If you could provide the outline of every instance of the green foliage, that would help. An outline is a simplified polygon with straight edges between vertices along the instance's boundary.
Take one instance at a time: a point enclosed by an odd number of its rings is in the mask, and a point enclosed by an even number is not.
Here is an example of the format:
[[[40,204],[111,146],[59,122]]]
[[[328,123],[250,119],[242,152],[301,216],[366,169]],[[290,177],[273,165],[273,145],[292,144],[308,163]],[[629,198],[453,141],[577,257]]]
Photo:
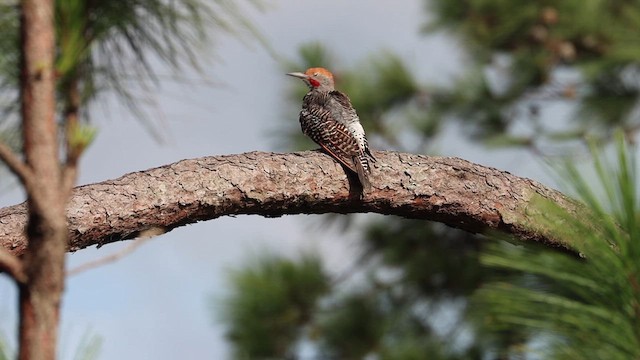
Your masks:
[[[17,3],[12,4],[9,3],[5,4],[0,4],[0,33],[0,123],[18,109],[18,103],[16,102],[18,81],[17,75],[19,60],[19,53],[17,49],[19,30],[18,12]]]
[[[74,360],[86,360],[97,359],[99,356],[103,341],[101,337],[91,333],[86,333],[82,338],[78,349],[74,356]]]
[[[229,327],[228,337],[234,345],[236,359],[272,358],[285,358],[300,337],[301,329],[312,319],[319,298],[330,289],[329,281],[321,266],[319,258],[311,256],[305,256],[298,262],[270,257],[263,257],[247,268],[235,271],[231,274],[232,292],[225,302],[223,319]]]
[[[69,128],[69,132],[67,136],[68,140],[68,145],[70,149],[70,153],[77,158],[93,141],[97,133],[97,128],[89,125],[81,124],[74,124]]]
[[[609,63],[623,64],[630,62],[637,63],[640,46],[638,39],[631,36],[634,30],[640,30],[640,11],[635,3],[624,0],[604,1],[600,0],[570,1],[559,2],[544,0],[531,1],[524,3],[499,0],[470,0],[454,2],[443,0],[430,1],[429,10],[437,15],[427,29],[432,31],[442,29],[453,31],[467,41],[475,56],[480,56],[482,61],[486,61],[496,52],[505,52],[520,56],[528,54],[543,54],[542,61],[538,62],[539,72],[544,75],[555,65],[563,62],[584,64],[595,63],[605,57]]]
[[[73,358],[76,360],[89,360],[98,358],[102,342],[102,338],[90,332],[86,332],[82,338],[78,347],[75,351]],[[12,352],[8,344],[4,335],[0,333],[0,360],[4,360],[15,359],[16,357]]]
[[[447,229],[443,226],[430,226],[424,222],[406,220],[372,227],[364,241],[370,253],[382,255],[362,258],[361,266],[370,270],[364,283],[357,287],[335,284],[315,293],[314,304],[300,309],[291,289],[306,288],[311,281],[302,276],[280,276],[274,268],[285,267],[306,268],[309,260],[305,258],[298,262],[272,259],[258,260],[258,264],[236,272],[231,277],[233,293],[225,302],[227,306],[225,320],[229,328],[229,338],[238,358],[254,358],[294,356],[295,346],[306,329],[307,340],[323,358],[358,359],[373,353],[383,359],[424,358],[425,353],[436,359],[481,358],[482,349],[478,347],[457,347],[444,340],[455,338],[455,334],[444,332],[429,320],[438,309],[446,304],[456,303],[464,310],[464,297],[477,287],[481,272],[478,257],[479,242],[472,235]],[[396,274],[390,277],[383,273]]]
[[[388,111],[412,98],[418,92],[418,87],[411,73],[400,58],[389,52],[384,52],[378,56],[369,64],[357,72],[349,74],[353,79],[345,84],[345,92],[351,95],[354,106],[362,110],[361,120],[367,123],[375,123],[377,114],[384,111]]]
[[[318,324],[321,345],[325,353],[331,354],[331,357],[349,359],[361,359],[377,347],[382,338],[387,320],[380,308],[376,297],[365,293],[353,293],[340,300],[328,311],[321,318],[319,326]]]
[[[12,358],[13,358],[10,354],[8,345],[7,344],[3,334],[0,334],[0,360],[8,360]]]
[[[382,347],[380,351],[380,360],[423,360],[427,355],[430,360],[442,360],[447,359],[452,360],[457,358],[443,352],[443,344],[435,344],[427,340],[423,337],[415,336],[407,336],[406,338],[400,339],[398,342],[391,345]],[[462,357],[461,358],[471,359],[474,357]]]
[[[598,188],[594,189],[571,161],[564,164],[566,179],[588,207],[588,212],[577,214],[563,213],[551,204],[540,205],[562,218],[560,233],[564,236],[571,235],[575,247],[585,258],[581,258],[544,248],[518,247],[502,244],[492,245],[482,257],[482,262],[489,267],[509,271],[508,276],[484,286],[475,296],[474,305],[489,311],[478,314],[489,328],[500,330],[517,328],[528,332],[531,337],[542,334],[549,336],[546,340],[549,344],[547,358],[578,359],[630,359],[640,357],[640,307],[639,266],[637,260],[640,253],[640,224],[637,219],[640,212],[634,151],[625,145],[620,134],[616,146],[617,167],[608,166],[603,154],[592,148]],[[566,228],[573,229],[570,234],[566,234]]]
[[[617,125],[633,132],[637,123],[633,110],[640,99],[636,75],[640,66],[640,41],[631,34],[640,31],[640,8],[637,3],[628,1],[576,0],[558,2],[543,0],[520,2],[497,0],[473,0],[459,1],[435,0],[429,2],[428,10],[435,16],[427,27],[429,31],[448,31],[463,39],[469,54],[470,71],[462,78],[467,79],[451,87],[436,89],[432,111],[442,117],[453,116],[466,122],[475,128],[472,133],[482,139],[513,134],[512,128],[515,123],[529,123],[529,141],[521,141],[523,145],[532,147],[538,141],[546,140],[557,141],[556,131],[566,134],[574,133],[579,137],[588,130],[595,136],[607,137],[611,134],[606,130]],[[575,108],[574,123],[561,129],[541,121],[537,109],[542,105],[558,101],[570,103]],[[487,70],[498,71],[503,77],[498,81],[499,91],[488,83]],[[572,73],[573,80],[561,80],[560,74]],[[508,59],[507,64],[500,64],[499,57]],[[593,130],[605,130],[604,135]]]
[[[383,283],[373,277],[367,282],[376,284],[373,289],[349,290],[343,295],[334,296],[319,312],[316,323],[312,325],[314,329],[315,339],[322,358],[349,359],[362,359],[368,356],[376,356],[381,359],[424,359],[427,354],[429,359],[455,359],[462,358],[469,359],[480,358],[474,355],[474,349],[456,349],[445,341],[446,335],[442,338],[434,333],[432,327],[426,320],[430,315],[430,309],[422,297],[415,296],[404,281],[398,281],[393,285]]]
[[[478,256],[481,244],[475,236],[461,231],[451,229],[443,225],[417,220],[398,220],[371,224],[366,231],[365,244],[372,252],[380,255],[385,266],[402,270],[402,282],[397,284],[401,286],[409,286],[417,291],[422,295],[434,298],[448,298],[468,295],[477,287],[482,276],[482,272]]]

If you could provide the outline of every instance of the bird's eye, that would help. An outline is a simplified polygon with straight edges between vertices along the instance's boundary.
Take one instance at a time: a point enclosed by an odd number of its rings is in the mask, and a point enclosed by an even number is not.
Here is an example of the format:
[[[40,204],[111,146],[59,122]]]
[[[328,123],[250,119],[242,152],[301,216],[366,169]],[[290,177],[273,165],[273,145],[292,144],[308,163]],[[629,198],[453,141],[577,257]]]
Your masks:
[[[312,75],[314,76],[319,76],[319,73],[317,72]]]

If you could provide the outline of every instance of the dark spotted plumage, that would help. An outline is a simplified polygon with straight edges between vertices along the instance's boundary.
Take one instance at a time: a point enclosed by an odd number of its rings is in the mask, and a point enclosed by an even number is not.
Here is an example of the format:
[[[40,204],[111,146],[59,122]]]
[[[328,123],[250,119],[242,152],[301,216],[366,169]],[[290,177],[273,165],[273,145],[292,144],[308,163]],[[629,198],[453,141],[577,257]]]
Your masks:
[[[358,175],[359,180],[366,192],[370,189],[369,175],[371,171],[370,161],[376,161],[370,151],[363,131],[349,129],[349,122],[345,120],[344,115],[352,115],[346,119],[354,119],[359,122],[354,110],[351,106],[345,107],[343,100],[349,101],[345,95],[336,91],[325,93],[319,93],[312,91],[304,97],[299,119],[303,133],[309,137],[342,164]],[[336,101],[336,97],[341,99]]]

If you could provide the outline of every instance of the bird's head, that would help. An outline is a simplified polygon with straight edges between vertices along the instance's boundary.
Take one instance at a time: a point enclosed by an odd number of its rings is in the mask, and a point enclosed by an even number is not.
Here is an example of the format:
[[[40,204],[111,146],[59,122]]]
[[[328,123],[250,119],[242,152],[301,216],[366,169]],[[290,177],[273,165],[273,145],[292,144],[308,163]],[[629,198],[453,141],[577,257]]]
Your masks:
[[[307,69],[304,73],[298,72],[288,73],[287,75],[302,79],[311,89],[325,90],[329,91],[334,90],[334,81],[333,76],[331,72],[324,68],[318,67]]]

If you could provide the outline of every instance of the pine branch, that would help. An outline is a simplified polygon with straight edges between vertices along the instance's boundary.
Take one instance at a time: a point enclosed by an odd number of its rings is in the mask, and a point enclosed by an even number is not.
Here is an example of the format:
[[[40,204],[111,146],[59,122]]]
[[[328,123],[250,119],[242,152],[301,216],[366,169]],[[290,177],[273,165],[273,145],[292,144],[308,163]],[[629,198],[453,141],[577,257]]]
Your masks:
[[[546,199],[573,213],[579,211],[579,206],[560,193],[531,180],[456,158],[435,157],[395,152],[376,152],[377,161],[372,176],[372,191],[361,199],[356,178],[347,178],[344,169],[323,153],[315,151],[294,153],[274,153],[254,152],[235,155],[205,157],[187,160],[144,171],[131,173],[116,179],[74,188],[67,212],[70,229],[69,251],[138,237],[148,229],[159,228],[168,231],[183,225],[227,215],[250,214],[273,217],[289,214],[354,213],[372,212],[409,218],[437,221],[474,233],[490,229],[502,231],[526,241],[539,241],[551,246],[571,246],[555,236],[547,222],[537,221],[539,215],[532,203],[536,198]],[[26,245],[23,231],[26,220],[25,204],[0,209],[0,245],[17,255],[23,254]]]

